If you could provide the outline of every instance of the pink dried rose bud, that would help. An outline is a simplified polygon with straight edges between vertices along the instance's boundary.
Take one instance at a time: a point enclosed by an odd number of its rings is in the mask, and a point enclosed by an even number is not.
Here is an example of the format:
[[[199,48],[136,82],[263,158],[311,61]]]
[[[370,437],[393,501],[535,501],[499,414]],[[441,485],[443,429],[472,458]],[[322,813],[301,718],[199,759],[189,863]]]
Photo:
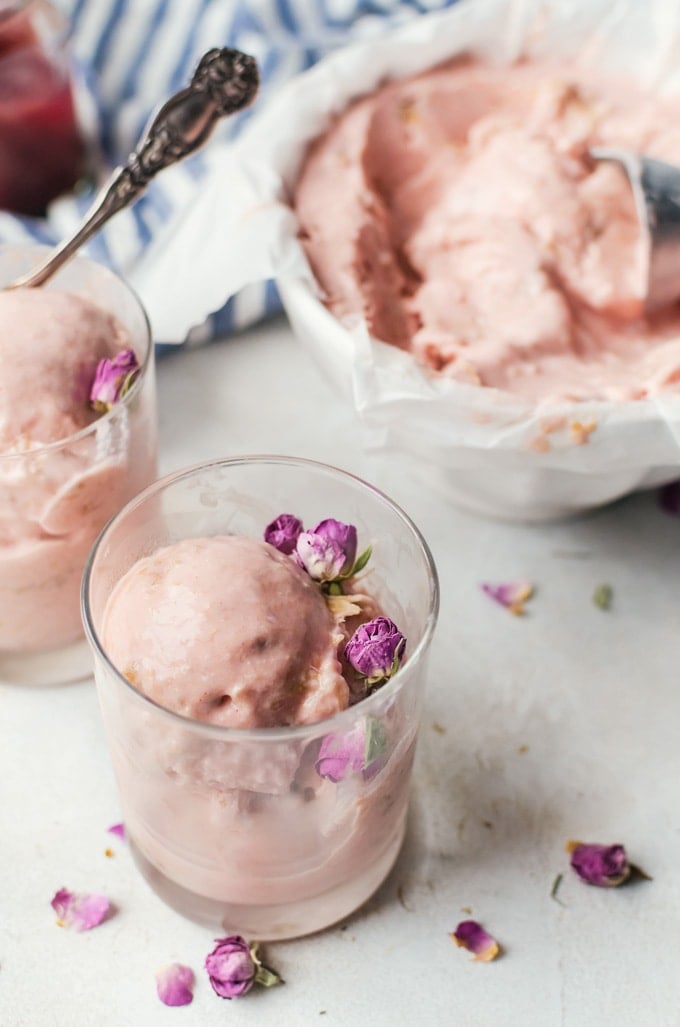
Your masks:
[[[388,617],[380,616],[358,627],[345,646],[344,654],[351,666],[366,680],[366,684],[370,686],[387,680],[398,670],[404,655],[406,639],[394,623]]]
[[[267,525],[264,531],[264,540],[286,555],[292,554],[295,550],[298,538],[303,528],[302,522],[294,515],[283,513]]]
[[[175,1007],[187,1005],[193,1001],[194,972],[190,967],[178,963],[174,963],[157,969],[155,976],[157,993],[159,998],[165,1005]]]
[[[302,531],[296,542],[296,555],[299,563],[312,579],[320,583],[336,580],[339,576],[345,563],[345,553],[340,543],[331,538],[313,533]]]
[[[72,927],[78,931],[89,930],[101,924],[111,909],[108,897],[98,894],[74,893],[65,888],[60,888],[51,900],[51,906],[57,914],[59,926]]]
[[[327,734],[322,740],[315,767],[320,777],[338,783],[344,780],[353,773],[361,773],[365,781],[370,780],[383,768],[387,758],[387,736],[380,722],[373,718],[368,718],[365,722],[359,723],[350,731],[344,734]]]
[[[473,954],[475,961],[490,962],[500,954],[500,947],[496,940],[475,920],[467,920],[459,923],[451,936],[457,946],[465,948]]]
[[[123,841],[126,841],[127,839],[125,827],[123,823],[117,823],[112,825],[107,829],[107,833],[111,833]]]
[[[596,844],[588,844],[577,841],[569,841],[566,848],[571,857],[570,862],[573,869],[580,878],[589,884],[601,887],[615,887],[624,883],[630,877],[631,869],[624,846],[619,844],[608,845]]]
[[[357,531],[354,525],[330,518],[322,521],[314,528],[312,534],[320,536],[339,545],[344,555],[344,561],[339,573],[340,575],[350,572],[354,566],[357,548]]]
[[[496,602],[506,608],[515,615],[523,615],[525,602],[532,597],[534,590],[533,586],[529,581],[523,580],[496,584],[482,583],[481,588],[484,593]]]
[[[90,402],[95,411],[101,414],[108,412],[129,390],[134,382],[140,370],[139,362],[133,350],[128,348],[121,351],[112,359],[104,358],[99,361],[90,393]]]
[[[283,982],[278,974],[264,966],[259,959],[257,952],[257,944],[250,945],[239,935],[216,940],[215,949],[206,957],[205,966],[212,988],[220,998],[230,999],[245,995],[256,982],[267,988]]]

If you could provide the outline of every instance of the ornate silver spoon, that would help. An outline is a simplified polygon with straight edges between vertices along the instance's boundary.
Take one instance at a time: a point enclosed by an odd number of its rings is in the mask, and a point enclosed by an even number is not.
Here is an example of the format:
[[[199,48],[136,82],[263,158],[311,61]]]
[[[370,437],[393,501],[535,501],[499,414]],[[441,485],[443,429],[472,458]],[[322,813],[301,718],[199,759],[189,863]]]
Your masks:
[[[260,82],[255,59],[233,48],[210,49],[201,59],[189,85],[170,98],[158,111],[124,166],[115,170],[109,184],[104,187],[75,234],[63,242],[36,268],[10,284],[6,288],[42,286],[112,216],[136,200],[157,173],[183,159],[203,145],[220,119],[245,107],[254,99]]]

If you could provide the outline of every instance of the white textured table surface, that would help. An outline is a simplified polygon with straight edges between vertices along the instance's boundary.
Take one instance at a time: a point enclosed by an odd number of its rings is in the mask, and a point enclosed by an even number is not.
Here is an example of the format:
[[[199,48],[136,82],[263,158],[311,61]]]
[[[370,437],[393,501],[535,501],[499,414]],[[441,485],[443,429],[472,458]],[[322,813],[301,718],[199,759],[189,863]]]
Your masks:
[[[165,908],[137,874],[127,850],[105,830],[120,817],[92,682],[46,690],[4,686],[0,691],[0,1027],[154,1027],[164,1025],[298,1025],[502,1027],[679,1027],[680,1011],[680,522],[660,512],[652,496],[640,496],[572,523],[535,527],[488,522],[448,507],[410,482],[397,463],[362,456],[358,427],[296,345],[283,321],[239,338],[160,362],[162,471],[210,457],[252,452],[287,453],[322,459],[369,477],[403,505],[424,531],[438,563],[443,594],[415,775],[408,839],[394,872],[373,900],[347,922],[310,939],[268,945],[266,955],[288,983],[229,1003],[215,997],[201,968],[213,936]],[[616,890],[591,889],[572,876],[563,846],[569,838],[626,844],[630,856],[655,879]],[[118,907],[115,917],[84,935],[56,928],[49,901],[61,886],[107,893]],[[447,935],[470,909],[504,944],[504,957],[488,965],[474,963]],[[155,997],[154,969],[173,960],[191,965],[198,975],[193,1005],[169,1010]],[[514,618],[480,593],[480,580],[533,579],[538,589],[525,618]],[[613,607],[605,613],[592,604],[593,588],[603,581],[614,589]],[[564,872],[558,903],[550,895],[554,878]]]

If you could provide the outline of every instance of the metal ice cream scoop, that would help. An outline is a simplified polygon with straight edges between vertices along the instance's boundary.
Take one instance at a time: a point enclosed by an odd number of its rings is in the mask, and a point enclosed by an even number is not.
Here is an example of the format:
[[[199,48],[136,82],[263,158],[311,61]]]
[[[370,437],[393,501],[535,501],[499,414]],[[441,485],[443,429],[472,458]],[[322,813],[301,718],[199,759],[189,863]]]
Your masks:
[[[644,307],[646,313],[653,313],[680,301],[680,167],[647,157],[632,151],[613,148],[592,148],[590,154],[595,161],[611,161],[620,165],[630,182],[638,216],[645,238],[647,261],[647,288]]]
[[[41,264],[5,288],[42,286],[112,216],[136,200],[157,173],[183,159],[203,145],[220,119],[243,108],[254,99],[260,82],[255,59],[233,48],[210,49],[201,59],[189,85],[171,97],[152,119],[140,142],[124,166],[115,170],[110,181],[99,194],[84,221],[72,237],[61,243]]]

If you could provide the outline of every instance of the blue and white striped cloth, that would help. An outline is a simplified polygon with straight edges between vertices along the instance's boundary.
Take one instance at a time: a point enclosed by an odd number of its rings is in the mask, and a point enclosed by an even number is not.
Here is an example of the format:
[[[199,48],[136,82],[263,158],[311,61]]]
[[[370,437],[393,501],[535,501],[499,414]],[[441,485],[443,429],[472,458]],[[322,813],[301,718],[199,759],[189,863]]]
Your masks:
[[[213,46],[233,46],[257,57],[262,81],[259,103],[265,102],[270,91],[332,50],[348,43],[373,37],[428,11],[450,6],[456,0],[54,0],[71,21],[71,48],[89,94],[95,100],[100,153],[110,168],[124,161],[136,144],[155,105],[187,83],[200,56]],[[180,205],[200,187],[204,164],[200,152],[175,170],[170,177],[159,176],[132,209],[116,216],[115,232],[105,228],[87,245],[88,254],[125,275],[141,260],[156,231]],[[74,229],[92,201],[93,193],[57,200],[44,220],[27,219],[0,212],[0,242],[31,239],[53,244]],[[192,342],[222,336],[280,309],[274,283],[262,282],[248,287],[232,298],[192,335]],[[222,139],[234,138],[253,111],[245,111],[241,116],[226,120],[218,129]]]

